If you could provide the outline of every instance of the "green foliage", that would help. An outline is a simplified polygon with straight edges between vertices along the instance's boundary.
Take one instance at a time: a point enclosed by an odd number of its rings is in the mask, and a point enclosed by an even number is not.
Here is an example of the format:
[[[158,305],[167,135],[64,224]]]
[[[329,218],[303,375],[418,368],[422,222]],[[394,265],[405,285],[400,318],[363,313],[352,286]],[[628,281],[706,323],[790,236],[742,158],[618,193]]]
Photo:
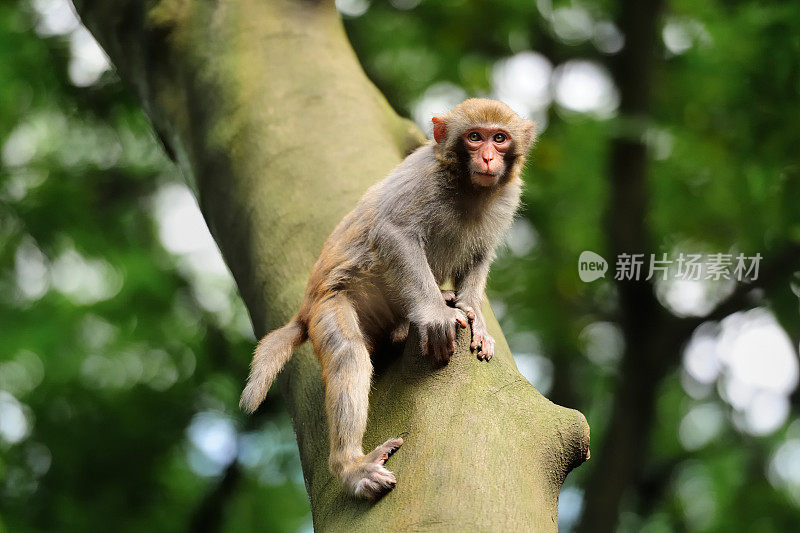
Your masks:
[[[75,87],[67,70],[71,57],[69,36],[40,37],[34,30],[38,20],[28,1],[0,5],[0,136],[4,164],[0,173],[0,384],[3,406],[0,424],[14,425],[0,442],[0,526],[10,531],[181,531],[210,507],[221,507],[221,524],[243,530],[294,531],[308,520],[308,508],[294,442],[286,416],[268,415],[280,422],[261,429],[270,439],[251,442],[249,462],[214,468],[186,431],[201,413],[212,413],[238,431],[238,445],[252,436],[235,406],[253,342],[247,316],[228,274],[215,277],[189,265],[186,257],[166,250],[159,239],[158,201],[160,190],[182,181],[164,154],[138,104],[111,71],[86,88]],[[204,500],[226,471],[237,471],[243,482],[217,501]],[[215,288],[222,302],[204,301]],[[26,422],[13,424],[21,408]],[[191,240],[196,231],[178,237]],[[250,511],[229,514],[226,509]]]

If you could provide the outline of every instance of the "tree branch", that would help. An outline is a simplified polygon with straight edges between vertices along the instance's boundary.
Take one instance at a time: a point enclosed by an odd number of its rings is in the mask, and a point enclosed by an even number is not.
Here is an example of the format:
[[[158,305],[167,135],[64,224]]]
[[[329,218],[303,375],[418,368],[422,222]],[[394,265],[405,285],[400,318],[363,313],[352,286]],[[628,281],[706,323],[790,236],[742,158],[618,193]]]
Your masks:
[[[202,212],[235,278],[258,335],[285,323],[298,310],[308,275],[325,238],[369,186],[383,176],[422,138],[418,130],[397,116],[364,75],[347,40],[332,2],[312,0],[236,0],[213,2],[195,0],[119,1],[75,0],[82,18],[112,59],[122,78],[132,85],[154,125],[197,192]],[[452,363],[443,369],[433,369],[410,342],[399,359],[382,352],[375,356],[389,361],[374,380],[365,448],[369,449],[389,437],[404,434],[406,442],[389,462],[399,481],[397,488],[373,506],[347,498],[327,468],[328,444],[319,365],[308,347],[298,350],[278,380],[293,419],[315,526],[320,530],[372,531],[428,528],[556,531],[558,491],[567,473],[587,457],[589,428],[581,413],[551,404],[521,378],[488,304],[489,329],[498,341],[498,352],[490,364],[480,363],[468,350],[468,340],[462,337]]]

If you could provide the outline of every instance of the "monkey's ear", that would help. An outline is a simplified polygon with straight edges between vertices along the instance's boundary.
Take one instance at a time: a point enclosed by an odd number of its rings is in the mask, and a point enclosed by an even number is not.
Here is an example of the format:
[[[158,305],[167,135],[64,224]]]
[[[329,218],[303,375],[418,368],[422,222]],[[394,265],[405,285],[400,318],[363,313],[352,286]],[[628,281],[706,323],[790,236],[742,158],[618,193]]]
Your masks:
[[[447,127],[446,123],[442,118],[438,117],[432,117],[433,127],[433,135],[436,142],[440,144],[444,142],[447,136]]]
[[[535,138],[536,126],[534,122],[530,121],[525,121],[525,138],[527,147],[528,149],[532,145]]]

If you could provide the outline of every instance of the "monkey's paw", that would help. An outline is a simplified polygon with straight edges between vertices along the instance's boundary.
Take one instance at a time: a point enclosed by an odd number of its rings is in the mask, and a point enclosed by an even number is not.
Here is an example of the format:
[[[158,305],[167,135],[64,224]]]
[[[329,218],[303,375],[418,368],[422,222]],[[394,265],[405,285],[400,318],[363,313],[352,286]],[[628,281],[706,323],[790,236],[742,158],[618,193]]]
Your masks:
[[[457,299],[455,292],[451,291],[442,291],[442,294],[448,306],[453,307],[462,311],[469,321],[472,331],[471,350],[477,350],[477,356],[479,360],[489,361],[494,356],[495,341],[486,328],[482,318],[475,312],[473,307]]]
[[[384,467],[386,461],[403,443],[402,437],[388,440],[376,448],[356,463],[351,471],[345,474],[345,482],[356,497],[374,501],[394,488],[397,481],[393,473]]]
[[[442,290],[441,293],[447,305],[461,310],[465,315],[470,323],[476,318],[476,314],[473,308],[469,305],[458,299],[454,291],[450,290]]]
[[[472,324],[472,340],[470,346],[471,350],[477,350],[477,359],[488,361],[493,357],[495,348],[495,341],[489,333],[484,325],[474,321]]]
[[[419,332],[420,346],[425,355],[431,357],[438,365],[444,365],[448,363],[455,351],[455,343],[457,328],[468,328],[470,319],[459,309],[444,307],[433,316],[426,317],[420,322],[416,324]]]

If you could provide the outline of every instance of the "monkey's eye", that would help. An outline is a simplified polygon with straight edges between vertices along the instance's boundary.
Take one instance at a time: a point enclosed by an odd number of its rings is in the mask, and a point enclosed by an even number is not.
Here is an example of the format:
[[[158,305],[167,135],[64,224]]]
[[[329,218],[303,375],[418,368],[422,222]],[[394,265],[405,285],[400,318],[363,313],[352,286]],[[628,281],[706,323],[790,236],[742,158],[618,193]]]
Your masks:
[[[504,133],[496,133],[493,138],[494,142],[498,143],[499,144],[503,143],[506,141],[507,137]]]
[[[468,133],[468,138],[470,141],[474,141],[476,142],[481,140],[481,136],[479,132],[475,131]]]

